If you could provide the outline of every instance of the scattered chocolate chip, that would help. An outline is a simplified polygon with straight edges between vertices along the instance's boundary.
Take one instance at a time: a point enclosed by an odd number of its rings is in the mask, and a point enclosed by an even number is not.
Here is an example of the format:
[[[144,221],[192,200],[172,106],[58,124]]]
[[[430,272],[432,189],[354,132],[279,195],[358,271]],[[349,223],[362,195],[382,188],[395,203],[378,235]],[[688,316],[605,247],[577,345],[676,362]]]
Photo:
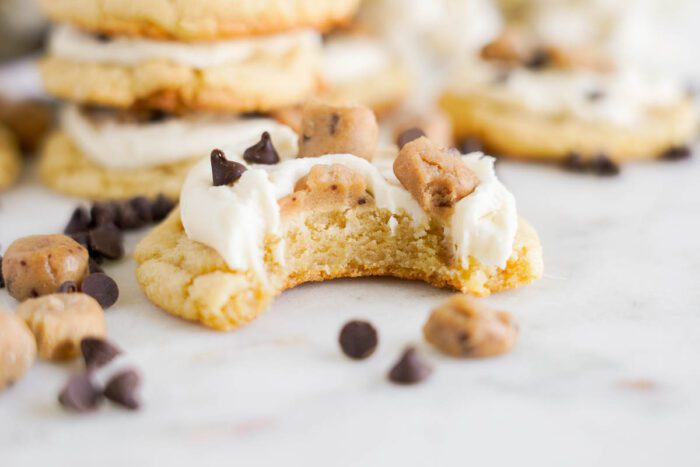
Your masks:
[[[122,353],[120,349],[108,341],[103,339],[87,337],[83,339],[80,344],[81,352],[84,358],[85,364],[88,369],[97,369],[107,364],[111,361],[118,355]]]
[[[98,227],[108,225],[117,226],[117,216],[116,203],[112,202],[97,202],[91,208],[91,227]]]
[[[401,133],[397,139],[397,144],[401,150],[406,144],[407,144],[420,138],[426,136],[425,132],[422,129],[414,127],[406,130]]]
[[[589,91],[586,95],[587,99],[592,102],[597,102],[602,100],[606,97],[606,93],[604,91],[600,90],[591,90],[593,91]]]
[[[115,204],[116,212],[116,224],[119,229],[126,230],[134,230],[143,227],[145,223],[139,214],[129,202],[121,202]]]
[[[60,393],[58,400],[63,407],[76,412],[88,412],[96,409],[102,396],[101,392],[92,381],[88,373],[81,373],[72,376],[69,380],[67,384]]]
[[[1,289],[5,287],[5,283],[4,278],[2,271],[2,257],[0,254],[0,289]]]
[[[596,174],[600,176],[614,176],[620,174],[620,167],[605,154],[599,154],[595,159],[591,161],[591,170]]]
[[[93,36],[100,42],[105,43],[111,42],[112,38],[108,35],[103,33],[97,33]]]
[[[170,118],[170,114],[161,110],[151,110],[149,115],[148,117],[148,121],[152,123],[156,123],[164,121]]]
[[[547,50],[542,48],[538,48],[524,64],[527,68],[535,70],[539,70],[549,66],[551,60],[551,56]]]
[[[431,366],[423,361],[417,352],[416,347],[409,347],[404,352],[400,359],[390,371],[388,376],[391,381],[397,384],[402,384],[407,385],[419,383],[426,379],[431,375],[433,370]]]
[[[68,235],[81,233],[89,229],[90,223],[90,215],[88,211],[83,207],[79,207],[74,210],[68,223],[63,232]]]
[[[86,232],[78,232],[70,234],[68,236],[84,247],[89,249],[88,237],[88,233]]]
[[[77,284],[72,281],[68,281],[63,283],[59,286],[57,293],[68,294],[73,293],[77,293],[79,288]]]
[[[104,225],[91,230],[88,234],[88,241],[90,252],[111,260],[116,260],[122,258],[124,254],[123,235],[117,228],[108,225]]]
[[[97,261],[93,258],[91,257],[89,260],[89,273],[91,274],[96,273],[100,273],[104,272],[104,271]]]
[[[151,214],[152,220],[155,222],[159,222],[166,218],[175,207],[175,203],[170,199],[164,195],[159,194],[154,201],[152,205]]]
[[[340,117],[339,115],[335,113],[331,115],[331,119],[329,129],[329,133],[334,136],[337,130],[337,129],[340,122]]]
[[[245,150],[243,158],[246,162],[253,164],[264,164],[271,165],[279,163],[280,159],[278,154],[272,142],[269,132],[265,132],[261,135],[261,139],[259,142]]]
[[[343,327],[339,336],[339,344],[344,354],[353,359],[365,359],[372,355],[376,349],[378,344],[378,335],[376,330],[369,322],[356,320],[349,322]]]
[[[244,165],[236,162],[227,160],[223,151],[216,149],[212,151],[210,158],[212,169],[213,186],[222,186],[232,184],[240,178],[247,169]]]
[[[661,155],[661,159],[671,161],[686,159],[692,157],[692,149],[688,146],[675,146],[670,148]]]
[[[153,220],[152,208],[152,204],[150,200],[143,196],[138,196],[133,198],[128,201],[129,204],[136,213],[141,221],[145,224],[151,223]]]
[[[107,384],[104,391],[104,396],[109,400],[131,410],[137,410],[140,406],[140,401],[138,395],[138,389],[140,385],[140,376],[135,370],[126,370],[111,378]]]
[[[117,302],[119,295],[119,290],[115,281],[104,273],[93,273],[86,276],[81,285],[81,291],[86,294],[92,297],[101,305],[103,309],[107,309]]]
[[[467,137],[461,141],[459,149],[461,154],[468,154],[476,152],[483,152],[483,144],[481,140],[477,137]]]
[[[587,163],[579,153],[573,152],[564,160],[562,165],[564,169],[569,171],[576,172],[586,172],[589,168]]]

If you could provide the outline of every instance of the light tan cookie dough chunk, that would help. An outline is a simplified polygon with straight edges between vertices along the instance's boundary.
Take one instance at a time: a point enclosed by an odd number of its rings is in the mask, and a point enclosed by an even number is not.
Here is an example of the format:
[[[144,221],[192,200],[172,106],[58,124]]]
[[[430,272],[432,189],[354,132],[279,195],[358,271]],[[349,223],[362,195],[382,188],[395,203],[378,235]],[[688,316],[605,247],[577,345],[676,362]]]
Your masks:
[[[21,160],[15,141],[9,132],[0,126],[0,190],[8,188],[17,178],[20,172]]]
[[[65,360],[74,358],[80,355],[80,343],[85,337],[102,338],[106,336],[106,325],[103,310],[95,299],[87,295],[79,293],[70,294],[56,294],[26,301],[17,309],[17,313],[27,324],[36,337],[40,357],[47,360]]]
[[[332,105],[315,100],[304,105],[299,142],[299,157],[316,157],[329,154],[351,154],[372,161],[378,143],[379,135],[378,123],[374,114],[371,110],[365,107],[356,105]]]
[[[519,334],[517,324],[514,318],[510,313],[491,309],[476,298],[463,295],[456,295],[435,309],[424,326],[423,331],[426,340],[442,352],[455,357],[490,357],[507,353],[514,345]]]
[[[20,301],[35,297],[56,293],[65,282],[72,282],[79,286],[88,272],[89,255],[87,249],[66,235],[35,235],[21,238],[15,241],[8,247],[2,262],[2,271],[8,292],[11,296]]]
[[[0,310],[0,391],[18,381],[34,363],[37,351],[37,348],[34,336],[23,320],[11,312]]]
[[[41,6],[52,20],[73,23],[83,28],[99,32],[164,38],[185,41],[203,41],[272,33],[303,28],[326,30],[349,21],[359,6],[360,0],[180,0],[173,1],[88,0],[41,0]]]
[[[39,174],[43,182],[51,188],[64,194],[97,200],[127,199],[134,196],[142,195],[152,197],[162,194],[172,199],[178,199],[183,182],[189,170],[196,161],[196,157],[170,164],[136,169],[109,169],[96,164],[81,152],[67,134],[58,131],[49,138],[42,152],[39,164]]]

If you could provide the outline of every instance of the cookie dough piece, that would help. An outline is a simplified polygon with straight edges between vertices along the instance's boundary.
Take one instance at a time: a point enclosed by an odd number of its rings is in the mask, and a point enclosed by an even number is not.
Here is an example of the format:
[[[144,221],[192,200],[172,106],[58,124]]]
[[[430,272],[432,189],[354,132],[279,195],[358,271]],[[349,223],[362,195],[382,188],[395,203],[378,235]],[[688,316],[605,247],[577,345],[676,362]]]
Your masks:
[[[491,309],[476,298],[463,295],[456,295],[435,309],[424,326],[423,331],[426,340],[445,354],[457,357],[488,357],[500,355],[509,351],[515,343],[519,334],[517,325],[514,318],[510,313]]]
[[[9,386],[20,379],[33,364],[37,353],[37,348],[34,336],[23,320],[11,312],[0,310],[0,391]]]
[[[87,249],[66,235],[36,235],[18,239],[9,246],[2,261],[2,270],[8,292],[11,296],[20,301],[35,297],[56,293],[62,284],[69,282],[80,284],[88,271],[89,255]]]
[[[209,45],[172,44],[143,39],[114,38],[105,42],[87,34],[65,26],[57,29],[50,43],[49,54],[39,65],[45,87],[50,94],[78,103],[121,108],[140,107],[174,112],[196,110],[219,112],[264,112],[299,104],[316,92],[319,82],[320,38],[315,32],[307,31],[292,32],[282,37],[264,38],[253,38]]]
[[[189,0],[136,2],[129,0],[42,0],[41,5],[48,16],[55,21],[69,22],[85,29],[110,34],[145,36],[186,41],[204,41],[235,37],[244,37],[303,28],[327,30],[350,21],[361,0]]]
[[[16,180],[20,172],[21,164],[21,159],[18,152],[18,149],[12,136],[6,129],[0,126],[0,190],[7,188]]]
[[[198,158],[189,159],[175,163],[150,168],[119,170],[105,169],[84,156],[65,133],[57,132],[49,138],[43,150],[39,165],[39,173],[42,180],[49,187],[64,194],[98,200],[127,199],[134,196],[142,195],[152,197],[162,194],[172,199],[178,199],[183,182],[189,170]]]
[[[80,343],[85,338],[104,338],[106,334],[106,325],[103,311],[99,304],[90,296],[79,293],[50,295],[26,301],[20,305],[16,312],[25,321],[36,337],[40,358],[48,360],[65,360],[74,358],[80,355]]]
[[[379,135],[378,123],[374,114],[370,109],[357,105],[332,105],[317,101],[311,101],[304,106],[299,139],[299,157],[315,157],[330,154],[351,154],[368,160],[372,159],[378,143]]]

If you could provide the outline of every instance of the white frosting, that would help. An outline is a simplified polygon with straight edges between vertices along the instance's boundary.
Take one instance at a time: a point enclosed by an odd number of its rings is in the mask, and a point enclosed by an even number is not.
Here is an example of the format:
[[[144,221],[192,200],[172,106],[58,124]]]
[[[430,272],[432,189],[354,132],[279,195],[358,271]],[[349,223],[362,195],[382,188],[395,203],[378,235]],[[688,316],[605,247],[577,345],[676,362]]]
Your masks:
[[[389,168],[396,152],[392,153],[391,159],[374,164],[350,154],[336,154],[313,158],[287,159],[274,166],[252,165],[233,186],[212,186],[211,166],[208,160],[201,161],[190,173],[183,187],[180,203],[181,219],[188,237],[215,249],[233,270],[255,270],[262,274],[264,267],[264,240],[269,234],[281,240],[279,199],[292,193],[296,182],[308,173],[313,166],[320,164],[343,164],[363,176],[377,206],[394,214],[405,212],[411,217],[419,231],[427,229],[429,218],[409,193],[398,182]],[[465,163],[482,181],[476,191],[456,204],[451,223],[451,228],[457,257],[466,267],[471,256],[486,265],[504,267],[512,252],[518,221],[514,198],[497,179],[493,167],[494,159],[477,153],[462,157]],[[227,158],[243,163],[240,148],[226,150]],[[275,261],[283,262],[284,244],[282,242],[275,254]],[[397,222],[393,217],[388,224],[393,232]]]
[[[136,66],[145,62],[166,60],[178,64],[200,69],[242,62],[258,55],[280,56],[296,48],[320,49],[321,41],[320,34],[314,31],[304,30],[281,34],[229,40],[206,43],[190,43],[127,37],[114,37],[107,41],[101,41],[94,36],[67,25],[59,25],[52,31],[49,47],[50,53],[55,56],[82,62],[115,64],[125,66]]]
[[[633,126],[643,122],[650,107],[672,105],[683,99],[683,89],[672,80],[662,80],[630,70],[624,70],[607,74],[583,71],[513,69],[509,73],[507,79],[499,79],[505,70],[498,65],[481,61],[472,61],[454,76],[450,89],[457,93],[482,93],[490,97],[518,103],[528,110],[554,116],[572,116],[586,121],[603,122],[626,127]],[[590,94],[602,91],[603,97],[599,99],[591,99]]]
[[[323,52],[322,70],[324,78],[331,86],[340,85],[370,76],[387,68],[391,62],[391,56],[386,47],[379,41],[364,37],[347,36],[333,37],[325,44]]]
[[[94,121],[87,117],[75,106],[69,106],[62,112],[62,128],[85,156],[103,167],[114,169],[129,169],[146,168],[173,163],[205,154],[213,148],[235,145],[246,148],[256,143],[265,131],[269,132],[277,150],[284,155],[297,153],[297,137],[292,129],[273,120],[264,118],[244,119],[233,117],[202,115],[179,118],[174,117],[159,122],[133,123],[121,123],[113,119],[104,120],[100,119]]]

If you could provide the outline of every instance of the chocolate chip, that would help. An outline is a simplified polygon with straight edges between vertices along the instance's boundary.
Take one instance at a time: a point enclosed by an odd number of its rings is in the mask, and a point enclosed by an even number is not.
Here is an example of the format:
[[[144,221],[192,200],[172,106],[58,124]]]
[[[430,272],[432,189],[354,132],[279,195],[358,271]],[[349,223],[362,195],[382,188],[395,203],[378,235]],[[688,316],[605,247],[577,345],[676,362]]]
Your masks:
[[[86,232],[75,232],[77,233],[69,234],[68,236],[81,245],[89,249],[88,237],[88,233]]]
[[[142,222],[145,224],[151,223],[153,220],[152,208],[152,204],[150,200],[146,197],[142,196],[138,196],[133,198],[128,201],[129,204],[136,213]]]
[[[92,381],[88,373],[81,373],[72,376],[69,380],[67,384],[60,393],[58,400],[63,407],[76,412],[88,412],[96,409],[102,396],[101,392]]]
[[[407,144],[422,137],[426,136],[425,132],[419,128],[415,127],[406,130],[401,133],[397,139],[397,144],[401,150],[406,144]]]
[[[85,364],[88,369],[97,369],[107,364],[111,361],[118,355],[122,353],[121,350],[111,343],[104,339],[87,337],[83,339],[80,344],[81,352],[84,358]]]
[[[4,278],[2,271],[2,257],[0,254],[0,289],[1,289],[5,287],[5,283]]]
[[[340,117],[339,115],[335,113],[331,115],[331,119],[329,127],[329,133],[334,136],[337,130],[337,129],[340,122]]]
[[[351,321],[344,325],[339,336],[339,344],[344,354],[353,359],[366,359],[374,353],[378,344],[378,337],[376,329],[368,322],[355,320]]]
[[[548,51],[542,48],[537,48],[539,49],[535,50],[528,60],[523,64],[528,68],[534,70],[539,70],[545,68],[549,66],[551,62],[551,57]]]
[[[388,376],[391,381],[397,384],[402,384],[407,385],[419,383],[426,379],[431,375],[433,370],[431,366],[423,361],[414,347],[409,347],[404,352],[400,359],[390,371]]]
[[[90,252],[109,259],[114,260],[122,258],[124,254],[123,235],[117,228],[109,225],[104,225],[91,230],[88,234],[88,241]]]
[[[604,91],[600,90],[591,90],[593,91],[589,91],[586,95],[587,99],[592,102],[596,102],[602,100],[606,97],[606,93]]]
[[[91,228],[109,225],[117,226],[117,216],[116,203],[112,202],[97,202],[91,208]]]
[[[579,153],[573,152],[563,161],[562,167],[568,171],[581,173],[587,171],[589,167],[587,163]]]
[[[164,121],[170,118],[170,114],[161,110],[151,110],[149,115],[148,117],[148,121],[152,123],[156,123]]]
[[[66,281],[60,285],[58,290],[57,293],[64,294],[78,293],[78,286],[75,282],[71,281]]]
[[[175,203],[170,199],[164,195],[159,194],[154,201],[152,205],[151,214],[152,220],[155,222],[159,222],[166,218],[175,207]]]
[[[142,227],[146,224],[133,206],[128,202],[121,202],[116,204],[116,223],[118,228],[124,230],[134,230]]]
[[[100,42],[105,43],[111,42],[112,38],[108,35],[103,33],[98,33],[94,35],[95,39],[96,39]]]
[[[104,273],[93,273],[86,276],[81,285],[81,291],[86,294],[94,298],[105,310],[115,304],[119,296],[119,290],[115,281]]]
[[[90,274],[95,273],[100,273],[104,272],[104,271],[97,261],[93,258],[91,257],[89,260],[89,272]]]
[[[220,186],[232,184],[240,178],[247,169],[244,165],[236,162],[227,160],[223,151],[216,149],[212,151],[210,158],[212,169],[213,186]]]
[[[243,158],[246,162],[254,164],[264,164],[271,165],[279,163],[280,159],[278,154],[271,140],[269,132],[265,132],[261,135],[261,139],[259,142],[245,150]]]
[[[661,159],[671,161],[686,159],[692,157],[692,149],[688,146],[675,146],[670,148],[661,155]]]
[[[64,233],[69,235],[72,234],[76,234],[88,230],[90,225],[90,215],[85,207],[79,207],[74,210],[68,223],[64,230]]]
[[[137,410],[140,406],[140,401],[138,395],[138,389],[140,385],[140,376],[135,370],[125,370],[112,377],[105,387],[104,396],[111,401],[131,410]]]
[[[592,161],[590,166],[592,171],[596,174],[600,176],[614,176],[620,174],[620,167],[605,154],[600,154]]]
[[[481,139],[477,137],[472,136],[466,138],[461,141],[459,148],[461,154],[468,154],[476,152],[483,152],[484,147]]]

